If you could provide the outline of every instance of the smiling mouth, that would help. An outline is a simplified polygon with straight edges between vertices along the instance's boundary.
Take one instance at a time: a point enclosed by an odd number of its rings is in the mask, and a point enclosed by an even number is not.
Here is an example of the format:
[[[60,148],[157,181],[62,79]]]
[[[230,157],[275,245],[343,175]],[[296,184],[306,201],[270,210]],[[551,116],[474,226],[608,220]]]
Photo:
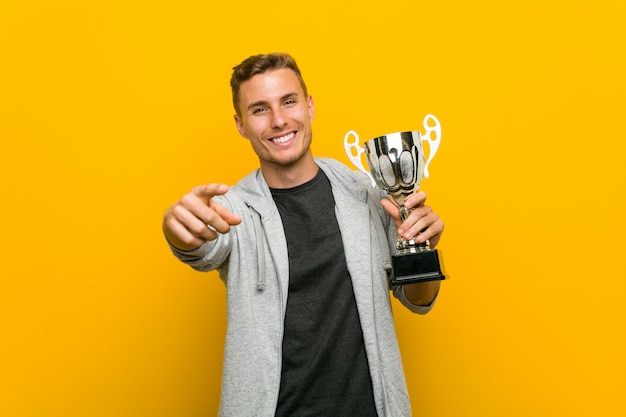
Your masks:
[[[279,137],[271,138],[270,141],[272,141],[274,143],[281,144],[287,142],[293,138],[295,136],[295,132],[291,132],[289,133]]]

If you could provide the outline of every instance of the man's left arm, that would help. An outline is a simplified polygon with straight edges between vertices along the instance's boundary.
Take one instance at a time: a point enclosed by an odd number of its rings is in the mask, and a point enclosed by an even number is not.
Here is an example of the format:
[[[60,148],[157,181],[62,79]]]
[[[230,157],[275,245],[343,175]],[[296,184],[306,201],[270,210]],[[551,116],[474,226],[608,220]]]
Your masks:
[[[404,204],[406,208],[411,209],[411,211],[405,222],[401,219],[398,208],[391,200],[385,199],[381,202],[386,211],[390,214],[396,226],[398,234],[404,237],[408,240],[414,239],[418,243],[429,241],[431,249],[434,249],[438,243],[444,230],[444,223],[430,206],[425,205],[426,198],[426,194],[420,191],[406,198]],[[403,285],[404,296],[409,303],[415,306],[431,306],[437,295],[440,287],[440,280]]]
[[[438,280],[420,283],[407,284],[403,286],[405,298],[411,303],[416,306],[431,306],[439,292],[441,281]]]

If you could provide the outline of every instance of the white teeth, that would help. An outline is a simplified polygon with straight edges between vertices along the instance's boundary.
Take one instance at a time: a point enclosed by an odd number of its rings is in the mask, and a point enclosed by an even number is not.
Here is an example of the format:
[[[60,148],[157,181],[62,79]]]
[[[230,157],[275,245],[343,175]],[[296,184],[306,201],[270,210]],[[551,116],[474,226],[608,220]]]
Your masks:
[[[276,143],[284,143],[292,139],[294,135],[294,133],[292,132],[282,137],[274,138],[272,141]]]

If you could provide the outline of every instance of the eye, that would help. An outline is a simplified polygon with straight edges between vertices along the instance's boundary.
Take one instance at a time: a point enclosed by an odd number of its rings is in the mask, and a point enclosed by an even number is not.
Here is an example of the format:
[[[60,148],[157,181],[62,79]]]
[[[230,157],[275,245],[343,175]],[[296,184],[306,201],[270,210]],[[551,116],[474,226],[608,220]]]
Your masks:
[[[256,107],[258,108],[254,108],[252,111],[253,114],[258,114],[263,112],[267,110],[266,109],[262,107]]]

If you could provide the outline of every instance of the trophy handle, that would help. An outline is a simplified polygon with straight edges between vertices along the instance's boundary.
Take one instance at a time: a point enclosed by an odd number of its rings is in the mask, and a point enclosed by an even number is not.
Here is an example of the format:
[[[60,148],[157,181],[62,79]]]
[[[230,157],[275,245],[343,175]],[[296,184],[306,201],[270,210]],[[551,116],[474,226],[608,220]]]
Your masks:
[[[441,138],[441,124],[435,116],[431,114],[427,114],[424,119],[423,123],[425,130],[422,140],[428,141],[429,145],[429,156],[425,164],[424,175],[427,179],[429,177],[429,173],[428,169],[429,165],[436,153],[438,149]],[[432,120],[434,122],[434,126],[430,126],[428,122]],[[435,136],[434,140],[432,137],[433,131]]]
[[[350,160],[359,170],[367,175],[370,179],[374,188],[376,188],[376,183],[373,177],[364,167],[362,161],[361,154],[365,151],[363,147],[359,146],[359,137],[356,132],[351,130],[345,136],[344,141],[344,145],[347,155]],[[349,141],[351,136],[354,136],[354,142]]]

